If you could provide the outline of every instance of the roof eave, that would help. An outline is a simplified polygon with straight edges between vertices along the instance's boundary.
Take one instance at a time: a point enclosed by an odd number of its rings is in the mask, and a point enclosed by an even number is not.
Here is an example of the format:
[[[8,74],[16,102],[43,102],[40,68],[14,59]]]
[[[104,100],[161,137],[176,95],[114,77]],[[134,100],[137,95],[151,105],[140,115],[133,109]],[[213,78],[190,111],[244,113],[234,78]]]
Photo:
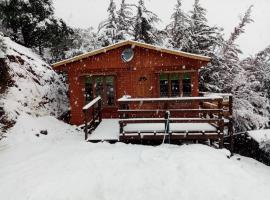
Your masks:
[[[173,54],[174,55],[186,57],[192,59],[198,60],[206,62],[209,62],[211,58],[207,56],[205,56],[189,53],[181,51],[174,50],[156,46],[148,44],[142,43],[135,41],[130,40],[126,40],[115,44],[110,45],[106,47],[89,52],[76,56],[75,57],[60,61],[53,64],[52,63],[53,68],[54,68],[71,63],[96,55],[102,53],[106,53],[106,52],[117,48],[122,46],[129,45],[133,45],[150,49],[162,52],[163,53]]]

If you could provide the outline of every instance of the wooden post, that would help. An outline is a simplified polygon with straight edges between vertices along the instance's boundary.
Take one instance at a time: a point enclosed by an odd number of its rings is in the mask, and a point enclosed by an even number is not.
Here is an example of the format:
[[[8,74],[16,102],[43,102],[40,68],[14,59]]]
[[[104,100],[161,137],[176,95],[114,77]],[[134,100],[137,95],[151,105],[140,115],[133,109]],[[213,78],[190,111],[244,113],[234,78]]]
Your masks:
[[[84,129],[85,135],[85,140],[89,139],[88,138],[88,133],[87,120],[87,111],[85,110],[83,110],[84,114],[84,121],[85,125]]]
[[[165,113],[165,118],[164,116],[165,120],[165,138],[167,133],[168,135],[170,130],[170,128],[169,117],[170,113],[171,112],[167,111]],[[170,145],[170,135],[169,134],[168,138],[169,141],[168,141]]]
[[[119,121],[120,129],[120,133],[123,133],[123,122]]]
[[[218,115],[219,123],[218,122],[219,128],[219,132],[220,130],[219,137],[219,148],[223,148],[224,140],[224,126],[223,111],[223,107],[222,103],[223,99],[219,99],[221,100],[218,100],[218,109],[220,110]]]
[[[102,109],[101,104],[102,106],[102,102],[103,101],[99,100],[98,105],[98,117],[99,119],[98,120],[100,124],[102,120],[102,112],[101,111]]]
[[[233,155],[234,148],[234,144],[233,129],[233,97],[231,94],[229,97],[229,112],[230,114],[229,119],[228,130],[230,137],[230,147],[231,155]]]

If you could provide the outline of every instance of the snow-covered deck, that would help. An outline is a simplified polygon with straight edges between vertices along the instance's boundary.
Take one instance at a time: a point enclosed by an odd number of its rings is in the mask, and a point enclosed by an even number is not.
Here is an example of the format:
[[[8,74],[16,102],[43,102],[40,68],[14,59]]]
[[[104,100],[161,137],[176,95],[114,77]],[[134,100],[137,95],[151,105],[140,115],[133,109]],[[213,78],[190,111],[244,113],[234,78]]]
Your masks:
[[[101,123],[93,132],[90,136],[89,135],[88,141],[119,141],[119,119],[103,119]],[[191,132],[216,132],[217,128],[210,124],[206,123],[173,123],[170,125],[170,129],[172,133],[177,132],[189,132],[189,134],[194,134]],[[163,133],[165,128],[163,123],[138,123],[134,124],[128,124],[124,127],[124,131],[127,132],[142,133],[152,132]]]

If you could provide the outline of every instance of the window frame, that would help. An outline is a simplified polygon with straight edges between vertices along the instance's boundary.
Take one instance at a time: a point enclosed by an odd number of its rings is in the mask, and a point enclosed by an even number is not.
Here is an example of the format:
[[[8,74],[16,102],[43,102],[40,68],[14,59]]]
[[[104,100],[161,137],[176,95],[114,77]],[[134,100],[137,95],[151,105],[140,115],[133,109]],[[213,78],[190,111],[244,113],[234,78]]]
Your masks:
[[[172,81],[170,77],[173,75],[177,75],[178,76],[179,84],[179,97],[184,97],[193,96],[193,86],[192,88],[193,83],[193,79],[192,72],[161,72],[159,73],[158,74],[158,87],[159,97],[178,97],[176,96],[172,96],[172,85],[171,81]],[[167,77],[168,83],[168,89],[167,87],[168,92],[168,96],[161,96],[160,86],[161,88],[160,81],[160,76],[163,75]],[[190,95],[184,95],[183,89],[184,83],[183,85],[184,75],[187,74],[190,76],[190,82],[191,90]]]
[[[100,95],[102,99],[102,103],[104,107],[115,107],[116,105],[116,76],[113,74],[107,74],[103,75],[104,74],[100,75],[93,75],[85,76],[85,80],[84,85],[85,89],[84,92],[86,105],[88,103],[86,97],[86,78],[92,78],[92,87],[93,99],[97,97],[96,92],[96,87],[97,81],[95,81],[99,78],[102,78],[102,90],[101,95]],[[113,79],[113,88],[114,92],[113,97],[114,97],[114,101],[113,105],[108,105],[107,101],[108,99],[107,90],[106,77],[112,77]]]

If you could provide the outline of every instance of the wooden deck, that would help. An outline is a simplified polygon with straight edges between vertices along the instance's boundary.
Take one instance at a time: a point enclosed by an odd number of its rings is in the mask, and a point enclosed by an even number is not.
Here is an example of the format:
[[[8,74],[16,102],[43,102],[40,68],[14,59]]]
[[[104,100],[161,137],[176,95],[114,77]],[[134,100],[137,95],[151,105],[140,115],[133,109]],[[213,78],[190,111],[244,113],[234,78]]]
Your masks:
[[[101,98],[99,97],[95,99],[84,108],[85,118],[85,140],[94,142],[103,141],[115,142],[117,141],[129,143],[142,143],[146,141],[153,141],[157,143],[163,142],[176,143],[187,140],[196,141],[217,141],[221,149],[223,146],[224,135],[228,136],[232,136],[233,132],[232,123],[232,99],[230,96],[228,102],[224,101],[224,98],[220,96],[213,96],[209,97],[187,97],[165,98],[141,98],[137,99],[125,98],[118,99],[119,107],[118,111],[119,115],[119,119],[102,119]],[[231,149],[233,144],[231,139]]]
[[[124,129],[124,133],[122,134],[119,133],[119,123],[120,119],[103,119],[99,126],[96,128],[88,138],[88,141],[94,142],[105,141],[113,142],[114,141],[123,141],[121,142],[127,141],[126,135],[130,136],[134,140],[146,140],[150,138],[158,140],[163,140],[164,135],[169,137],[169,134],[165,134],[165,130],[164,123],[150,123],[128,124]],[[179,139],[191,139],[193,140],[204,135],[208,138],[216,139],[217,133],[217,128],[211,124],[203,123],[187,123],[183,124],[178,123],[172,124],[171,128],[171,132],[170,134],[172,138]]]

